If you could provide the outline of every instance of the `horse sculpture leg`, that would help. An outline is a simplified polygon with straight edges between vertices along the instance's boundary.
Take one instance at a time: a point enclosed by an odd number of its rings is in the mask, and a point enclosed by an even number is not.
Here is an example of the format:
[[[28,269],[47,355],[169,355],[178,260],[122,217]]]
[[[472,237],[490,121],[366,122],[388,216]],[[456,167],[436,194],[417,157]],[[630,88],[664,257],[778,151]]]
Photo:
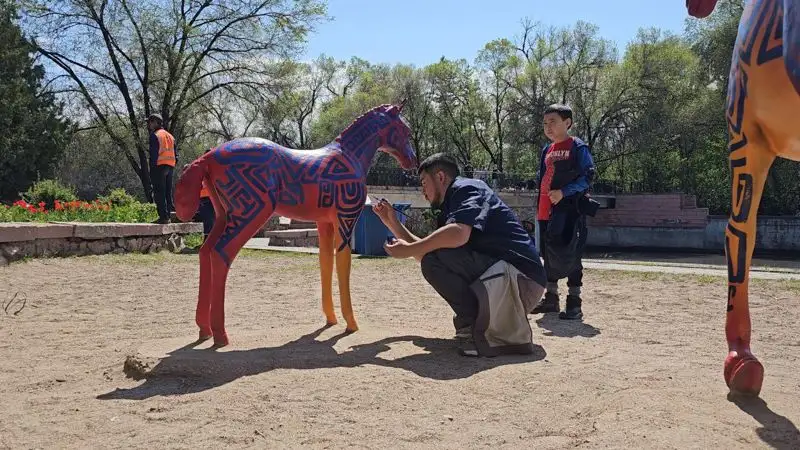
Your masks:
[[[349,245],[342,245],[344,241],[340,233],[336,233],[336,265],[337,277],[340,294],[340,302],[342,314],[347,324],[346,331],[351,332],[356,332],[358,328],[354,315],[351,301],[350,290],[350,278],[352,253]]]
[[[750,348],[751,328],[748,292],[750,269],[755,243],[758,208],[760,203],[766,178],[776,156],[771,152],[760,130],[754,125],[744,132],[745,139],[738,140],[745,145],[731,143],[730,159],[732,180],[731,214],[726,232],[726,251],[728,270],[728,298],[726,322],[726,334],[729,350],[724,366],[724,376],[727,384],[732,393],[757,396],[760,392],[764,374],[763,366],[752,353]]]
[[[215,220],[214,226],[199,251],[200,267],[200,278],[198,300],[196,310],[196,323],[199,328],[199,340],[203,341],[213,337],[211,326],[211,311],[213,282],[212,263],[212,255],[214,247],[225,228],[225,216],[222,214],[217,214]]]
[[[243,246],[260,230],[272,214],[273,208],[270,206],[263,209],[254,217],[243,226],[231,226],[231,218],[238,215],[242,211],[230,211],[218,223],[223,222],[223,229],[218,238],[213,241],[213,246],[209,246],[212,281],[210,315],[210,325],[214,340],[214,347],[219,348],[228,345],[229,341],[225,328],[225,313],[224,309],[226,284],[230,266]]]
[[[332,281],[334,261],[334,228],[332,223],[324,222],[317,222],[319,246],[319,258],[321,279],[322,309],[328,325],[336,325],[337,321],[333,306],[332,289]]]

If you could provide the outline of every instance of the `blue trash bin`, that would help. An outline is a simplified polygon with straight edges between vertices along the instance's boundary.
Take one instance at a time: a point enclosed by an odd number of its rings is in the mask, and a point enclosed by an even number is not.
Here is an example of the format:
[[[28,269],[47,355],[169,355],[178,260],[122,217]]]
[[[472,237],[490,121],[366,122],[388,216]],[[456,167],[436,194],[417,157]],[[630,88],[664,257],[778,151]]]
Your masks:
[[[373,256],[387,256],[383,247],[386,242],[388,237],[393,237],[391,231],[385,226],[377,215],[373,211],[371,205],[367,205],[363,210],[354,229],[353,240],[353,252],[357,254]],[[406,221],[406,211],[411,207],[411,203],[395,203],[394,206],[396,216],[403,225]]]

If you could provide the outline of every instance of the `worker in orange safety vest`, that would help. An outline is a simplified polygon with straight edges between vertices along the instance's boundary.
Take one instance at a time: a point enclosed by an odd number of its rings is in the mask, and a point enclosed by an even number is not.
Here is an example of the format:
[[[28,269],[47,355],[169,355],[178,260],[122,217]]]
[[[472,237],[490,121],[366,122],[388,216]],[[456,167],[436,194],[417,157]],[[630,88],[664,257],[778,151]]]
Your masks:
[[[177,151],[174,136],[163,128],[163,118],[158,114],[150,114],[147,119],[147,125],[150,132],[149,148],[150,152],[150,171],[153,194],[159,217],[155,223],[165,224],[170,222],[170,213],[175,210],[173,196],[173,179],[174,171],[177,161]]]

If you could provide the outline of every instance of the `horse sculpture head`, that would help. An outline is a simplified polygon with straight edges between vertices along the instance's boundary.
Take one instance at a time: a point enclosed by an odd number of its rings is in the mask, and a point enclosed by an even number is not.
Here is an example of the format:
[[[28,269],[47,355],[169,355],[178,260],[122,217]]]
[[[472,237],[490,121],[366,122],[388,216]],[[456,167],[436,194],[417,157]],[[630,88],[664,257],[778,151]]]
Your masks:
[[[711,14],[715,8],[718,0],[686,0],[686,5],[689,15],[698,18],[704,18]]]
[[[382,105],[383,112],[389,120],[389,124],[381,129],[378,135],[378,150],[390,155],[395,158],[404,170],[417,169],[418,163],[415,150],[410,141],[411,133],[410,127],[401,115],[401,111],[406,101],[405,99],[398,105]]]

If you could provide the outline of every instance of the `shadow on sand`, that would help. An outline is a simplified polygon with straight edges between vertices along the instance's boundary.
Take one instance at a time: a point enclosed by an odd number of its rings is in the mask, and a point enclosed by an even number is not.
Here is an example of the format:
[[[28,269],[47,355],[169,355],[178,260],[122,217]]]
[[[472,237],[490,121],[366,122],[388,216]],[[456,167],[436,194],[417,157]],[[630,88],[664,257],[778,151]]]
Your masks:
[[[257,375],[276,369],[291,369],[306,370],[374,365],[400,369],[412,372],[422,377],[437,380],[450,380],[466,378],[486,370],[505,365],[525,363],[544,359],[546,353],[542,347],[536,346],[534,354],[491,358],[471,358],[458,355],[454,340],[429,338],[417,336],[402,336],[386,338],[372,343],[353,346],[346,352],[340,354],[333,347],[346,333],[340,334],[325,340],[316,340],[327,326],[280,346],[246,350],[218,351],[193,348],[199,343],[193,343],[172,351],[143,377],[127,371],[129,377],[146,380],[142,385],[129,389],[119,389],[97,396],[98,399],[125,399],[140,400],[159,395],[177,395],[200,392],[218,387],[242,377]],[[427,352],[415,354],[390,360],[379,357],[379,353],[390,350],[389,344],[408,341]]]
[[[756,430],[756,432],[763,442],[776,449],[781,450],[797,449],[800,448],[800,432],[793,422],[784,416],[776,413],[771,410],[763,399],[756,397],[744,397],[728,394],[728,400],[735,404],[743,411],[751,416],[761,424],[761,427]]]
[[[543,332],[546,336],[569,337],[594,337],[600,334],[600,330],[593,326],[582,321],[570,320],[563,320],[558,317],[558,313],[547,313],[535,321],[539,327],[549,331]]]

